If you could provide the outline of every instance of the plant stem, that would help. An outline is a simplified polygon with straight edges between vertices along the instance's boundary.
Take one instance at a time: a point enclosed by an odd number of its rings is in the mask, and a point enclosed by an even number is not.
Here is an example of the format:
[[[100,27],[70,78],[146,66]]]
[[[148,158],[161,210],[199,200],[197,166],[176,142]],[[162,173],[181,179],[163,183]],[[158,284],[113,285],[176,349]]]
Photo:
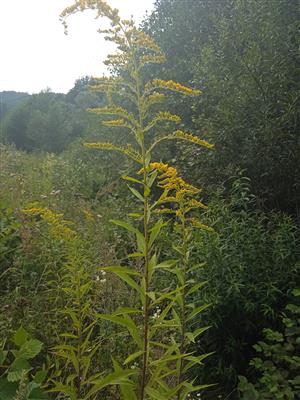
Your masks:
[[[185,339],[186,329],[186,290],[187,290],[186,286],[188,263],[189,259],[188,248],[188,234],[185,222],[185,217],[184,212],[181,218],[181,228],[183,244],[183,259],[182,257],[183,263],[183,283],[182,281],[183,289],[182,297],[181,318],[181,323],[180,354],[184,354],[186,351]],[[178,386],[183,380],[183,376],[184,358],[181,358],[180,361],[178,378],[177,382]],[[180,400],[182,390],[179,390],[177,394],[177,400]]]

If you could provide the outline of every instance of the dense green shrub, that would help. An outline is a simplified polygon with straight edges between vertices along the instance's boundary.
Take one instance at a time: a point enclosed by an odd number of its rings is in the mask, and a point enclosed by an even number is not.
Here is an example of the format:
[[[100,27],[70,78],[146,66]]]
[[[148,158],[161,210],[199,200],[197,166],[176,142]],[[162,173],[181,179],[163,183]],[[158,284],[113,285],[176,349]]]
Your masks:
[[[253,355],[252,346],[260,339],[264,328],[278,328],[280,313],[286,304],[290,290],[299,287],[300,282],[299,243],[299,236],[297,228],[290,217],[280,213],[268,214],[256,210],[256,200],[251,191],[251,181],[243,175],[232,179],[231,189],[224,200],[224,193],[220,191],[211,200],[209,210],[206,214],[206,221],[213,226],[218,234],[208,235],[200,232],[193,249],[193,261],[206,264],[195,277],[196,280],[208,280],[207,289],[198,294],[213,305],[207,310],[204,322],[212,327],[204,339],[199,344],[199,348],[208,351],[215,351],[215,355],[207,361],[209,365],[201,374],[208,375],[213,382],[218,382],[219,390],[228,394],[237,384],[237,375],[247,374],[249,362]]]
[[[291,292],[292,296],[281,317],[282,327],[281,331],[275,331],[267,328],[263,330],[265,341],[259,341],[254,347],[258,355],[251,360],[250,364],[257,372],[259,376],[254,384],[248,382],[247,378],[243,376],[239,376],[239,390],[241,393],[241,399],[246,400],[274,399],[295,400],[300,398],[300,304],[299,300],[300,296],[300,289],[295,289]]]

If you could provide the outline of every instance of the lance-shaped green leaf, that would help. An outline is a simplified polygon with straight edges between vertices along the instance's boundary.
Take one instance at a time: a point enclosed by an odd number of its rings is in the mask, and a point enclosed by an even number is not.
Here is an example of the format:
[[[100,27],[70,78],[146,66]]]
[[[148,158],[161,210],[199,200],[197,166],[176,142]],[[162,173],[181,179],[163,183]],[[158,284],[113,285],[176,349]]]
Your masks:
[[[195,365],[197,364],[202,365],[202,361],[213,354],[214,354],[214,352],[210,352],[210,353],[203,354],[199,356],[189,356],[185,359],[188,361],[184,367],[183,370],[184,374],[185,373]]]
[[[141,254],[145,255],[146,249],[146,244],[144,236],[139,232],[137,232],[136,235],[137,244],[138,252],[143,253]]]
[[[190,273],[196,270],[205,266],[206,264],[206,262],[202,262],[204,263],[197,264],[187,269],[189,270],[186,272]]]
[[[194,285],[188,290],[186,294],[187,296],[193,293],[198,290],[204,286],[208,283],[208,281],[204,281],[199,283],[198,283]]]
[[[137,400],[136,394],[135,393],[134,386],[133,382],[127,383],[129,382],[121,382],[119,385],[123,400]],[[112,359],[115,372],[122,372],[123,370],[119,363],[114,359]]]
[[[187,321],[189,321],[198,315],[198,314],[202,312],[209,307],[210,307],[210,304],[204,304],[204,305],[197,307],[194,309],[193,310],[188,316]]]
[[[137,191],[137,190],[133,188],[128,185],[127,185],[129,189],[137,199],[141,201],[143,204],[145,200],[144,198],[141,194],[141,193]]]
[[[129,223],[125,221],[121,220],[117,220],[111,219],[110,222],[116,225],[120,226],[129,231],[136,234],[136,233],[140,233],[137,228],[136,228]]]
[[[133,182],[138,184],[143,185],[143,182],[139,180],[138,180],[135,178],[129,176],[123,175],[122,174],[122,179]]]
[[[130,363],[137,358],[141,356],[144,352],[145,351],[142,350],[138,351],[130,355],[125,359],[124,364],[125,365],[126,365]]]
[[[203,327],[199,328],[192,332],[186,332],[186,337],[189,341],[194,343],[196,338],[210,328],[210,326],[205,326],[207,327]]]
[[[162,227],[166,225],[165,224],[163,220],[161,218],[160,220],[156,222],[154,226],[151,228],[150,233],[149,244],[149,248],[151,247],[158,236],[160,232]]]
[[[159,364],[171,362],[181,359],[185,358],[190,355],[194,353],[192,352],[188,353],[180,354],[176,354],[165,357],[164,356],[157,360],[150,362],[150,366],[161,365]]]
[[[143,347],[143,342],[141,338],[139,329],[138,328],[130,317],[126,314],[123,315],[123,317],[118,316],[114,315],[102,314],[97,314],[98,317],[104,320],[110,321],[117,324],[127,328],[130,334],[140,349],[141,348]]]
[[[124,370],[120,371],[114,372],[101,379],[100,381],[96,380],[97,381],[93,382],[93,386],[91,390],[83,397],[83,400],[87,400],[91,398],[95,393],[97,393],[104,388],[108,386],[124,384],[124,383],[131,384],[131,382],[128,378],[132,375],[136,373],[131,370]]]
[[[154,266],[155,269],[158,270],[162,269],[163,270],[167,270],[171,272],[174,272],[170,269],[178,262],[178,260],[172,259],[168,259]]]
[[[112,315],[116,315],[131,314],[141,314],[142,312],[142,310],[136,308],[128,307],[118,307],[118,309],[113,312]]]
[[[155,300],[151,305],[152,307],[159,304],[160,303],[164,300],[166,299],[170,299],[171,301],[175,301],[176,299],[176,295],[184,290],[184,286],[180,286],[182,287],[177,287],[177,288],[171,291],[166,291],[166,293],[161,294],[160,297]]]
[[[140,286],[138,284],[130,275],[137,276],[141,276],[141,274],[126,267],[113,266],[111,267],[104,267],[100,269],[111,272],[118,276],[123,282],[125,282],[139,293],[141,292]]]

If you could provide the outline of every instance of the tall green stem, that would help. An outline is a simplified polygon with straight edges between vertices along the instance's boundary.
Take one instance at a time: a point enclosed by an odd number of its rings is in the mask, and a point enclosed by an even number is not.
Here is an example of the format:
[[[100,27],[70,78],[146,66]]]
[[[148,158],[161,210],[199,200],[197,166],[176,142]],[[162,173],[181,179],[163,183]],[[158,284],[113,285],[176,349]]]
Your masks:
[[[186,331],[186,299],[187,289],[186,285],[187,279],[187,273],[189,257],[188,248],[188,233],[185,221],[185,217],[184,212],[181,218],[181,228],[183,244],[183,255],[182,259],[183,263],[183,268],[182,283],[183,287],[180,318],[181,319],[180,346],[180,353],[183,354],[186,352],[186,343],[185,339]],[[181,358],[180,361],[178,377],[178,382],[177,380],[178,386],[183,380],[183,374],[184,362],[185,362],[184,358]],[[179,390],[177,394],[177,399],[180,400],[182,390]]]
[[[148,185],[148,172],[146,156],[146,152],[143,127],[143,114],[141,100],[140,77],[135,53],[133,50],[132,56],[135,69],[137,101],[137,106],[139,118],[139,131],[136,136],[140,136],[140,143],[142,152],[143,174],[144,199],[143,220],[143,230],[145,243],[144,256],[144,272],[143,277],[145,281],[145,294],[143,322],[144,326],[143,337],[143,354],[141,374],[140,393],[140,400],[144,400],[145,396],[145,388],[147,383],[148,363],[149,341],[149,300],[148,296],[149,286],[149,261],[150,257],[149,240],[149,219],[148,215],[149,211],[149,204],[147,192],[146,190]]]

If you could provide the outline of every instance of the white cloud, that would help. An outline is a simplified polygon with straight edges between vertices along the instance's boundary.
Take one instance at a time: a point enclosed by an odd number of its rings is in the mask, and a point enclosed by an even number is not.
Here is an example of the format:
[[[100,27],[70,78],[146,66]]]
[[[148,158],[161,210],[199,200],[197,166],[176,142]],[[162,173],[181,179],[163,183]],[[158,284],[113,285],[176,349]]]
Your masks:
[[[0,90],[10,90],[30,92],[38,92],[47,87],[56,92],[67,92],[73,85],[75,80],[81,76],[90,75],[101,75],[105,70],[103,62],[107,54],[113,50],[112,44],[105,42],[102,36],[97,33],[101,20],[95,20],[93,12],[79,13],[69,18],[69,34],[65,37],[62,25],[59,20],[59,14],[67,6],[73,3],[72,0],[0,0],[0,28],[1,46],[0,77]],[[122,17],[127,18],[133,15],[136,20],[140,20],[147,10],[151,11],[153,4],[153,0],[112,0],[108,3],[119,9]]]

